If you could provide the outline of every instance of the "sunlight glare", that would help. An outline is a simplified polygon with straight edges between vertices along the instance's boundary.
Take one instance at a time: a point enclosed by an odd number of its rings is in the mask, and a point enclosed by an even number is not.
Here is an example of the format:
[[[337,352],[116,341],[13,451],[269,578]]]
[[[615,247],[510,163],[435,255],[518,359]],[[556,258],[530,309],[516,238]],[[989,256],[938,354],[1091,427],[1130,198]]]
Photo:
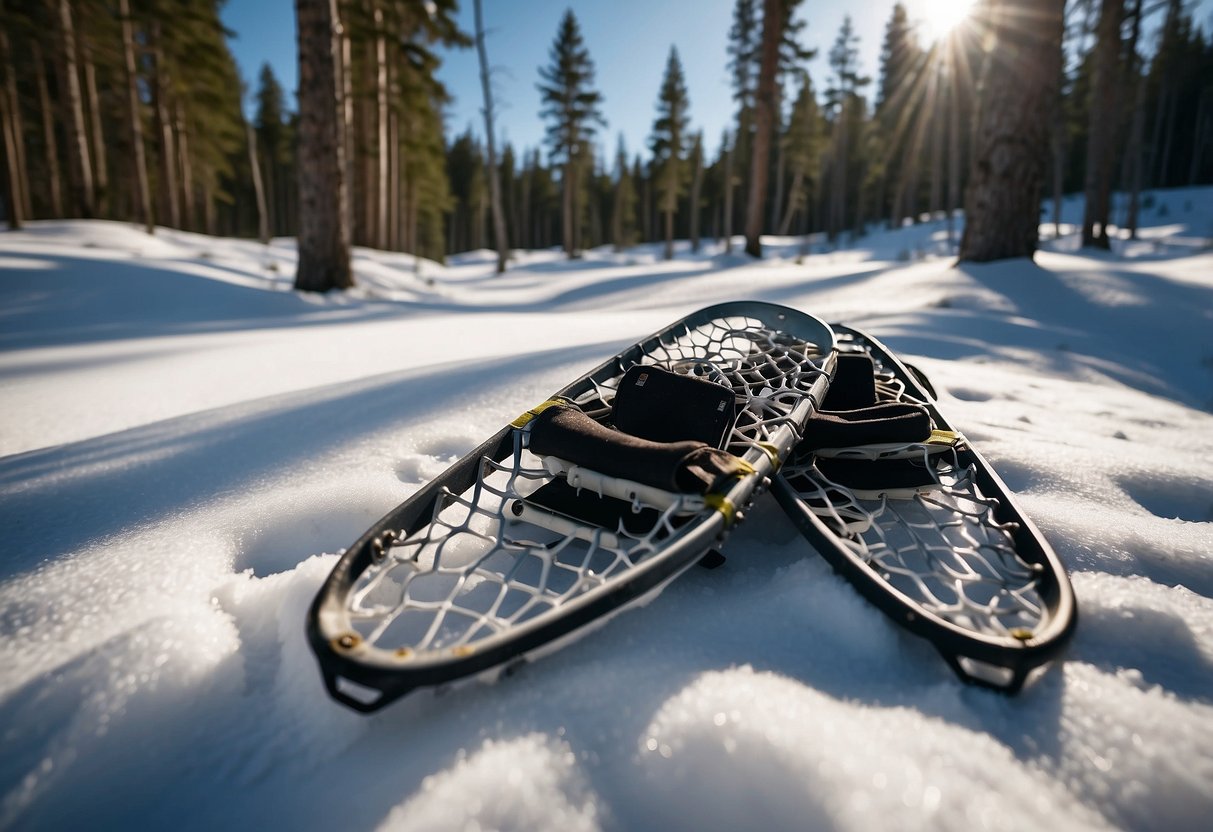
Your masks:
[[[926,4],[922,11],[924,23],[929,37],[933,40],[937,40],[946,36],[968,17],[975,0],[932,0]]]

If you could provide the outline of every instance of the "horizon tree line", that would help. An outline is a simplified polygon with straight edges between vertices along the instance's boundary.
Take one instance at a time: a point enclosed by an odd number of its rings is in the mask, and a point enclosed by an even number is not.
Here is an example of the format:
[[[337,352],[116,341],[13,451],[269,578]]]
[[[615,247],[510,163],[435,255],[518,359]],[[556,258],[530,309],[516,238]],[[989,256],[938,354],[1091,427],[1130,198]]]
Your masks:
[[[237,236],[299,236],[302,266],[316,211],[337,212],[322,251],[346,265],[322,271],[316,287],[346,285],[349,245],[364,245],[438,259],[455,251],[496,247],[504,269],[511,248],[560,247],[571,258],[595,246],[661,242],[664,256],[673,257],[676,237],[697,251],[706,237],[731,250],[736,232],[745,231],[747,252],[761,256],[761,234],[793,235],[831,248],[855,240],[875,227],[947,217],[949,242],[956,242],[954,217],[963,207],[969,220],[958,250],[965,259],[1032,254],[1043,196],[1050,192],[1057,231],[1063,192],[1086,193],[1082,244],[1107,247],[1114,226],[1134,234],[1148,189],[1213,182],[1213,45],[1179,0],[1030,0],[979,0],[968,22],[935,43],[924,43],[903,4],[893,3],[874,80],[859,67],[857,38],[848,16],[827,54],[827,72],[818,83],[810,74],[799,0],[735,0],[728,50],[734,116],[710,157],[694,120],[681,62],[673,44],[655,90],[653,127],[643,155],[617,138],[612,155],[603,148],[603,98],[595,86],[593,61],[574,13],[565,12],[538,80],[547,131],[543,148],[489,147],[472,128],[447,136],[442,113],[450,95],[436,78],[440,46],[486,48],[481,24],[473,37],[458,30],[455,0],[297,0],[300,44],[299,113],[288,113],[285,92],[267,64],[258,73],[251,120],[214,0],[0,0],[0,108],[3,130],[5,216],[12,227],[31,217],[98,217]],[[488,120],[493,112],[487,59],[482,53],[482,88]],[[1001,216],[1008,210],[1018,218],[1017,232]],[[1152,53],[1144,33],[1157,28]]]

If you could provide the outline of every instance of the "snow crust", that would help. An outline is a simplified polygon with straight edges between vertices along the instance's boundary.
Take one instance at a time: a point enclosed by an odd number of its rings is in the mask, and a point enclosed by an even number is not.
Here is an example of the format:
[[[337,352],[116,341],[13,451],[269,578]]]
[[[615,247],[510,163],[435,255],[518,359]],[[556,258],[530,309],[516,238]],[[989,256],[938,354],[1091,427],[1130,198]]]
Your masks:
[[[842,829],[1203,828],[1213,804],[1213,188],[1156,193],[1141,236],[1104,255],[1076,250],[1081,200],[1067,200],[1061,235],[1030,261],[953,268],[943,219],[870,235],[847,249],[798,255],[798,239],[767,237],[768,259],[758,263],[714,245],[662,262],[658,245],[567,262],[555,251],[521,252],[507,275],[494,276],[491,252],[457,255],[445,266],[399,254],[356,250],[359,289],[341,298],[293,293],[294,241],[250,242],[101,222],[39,222],[0,241],[0,828],[596,829]],[[927,644],[897,629],[829,569],[768,499],[729,540],[723,569],[689,572],[651,603],[498,683],[412,696],[368,719],[329,701],[303,637],[305,609],[339,554],[364,528],[510,419],[622,347],[707,303],[742,298],[771,300],[868,329],[928,372],[941,395],[941,408],[995,465],[1070,568],[1081,614],[1072,649],[1013,699],[961,685]]]

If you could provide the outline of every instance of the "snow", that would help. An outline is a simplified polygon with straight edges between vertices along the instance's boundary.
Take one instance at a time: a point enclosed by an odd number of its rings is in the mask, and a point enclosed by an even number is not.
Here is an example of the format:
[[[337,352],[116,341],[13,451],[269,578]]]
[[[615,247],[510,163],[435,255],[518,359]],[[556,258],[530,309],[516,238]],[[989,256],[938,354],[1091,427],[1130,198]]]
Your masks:
[[[102,222],[42,222],[0,236],[0,520],[0,828],[598,829],[731,828],[1201,828],[1213,804],[1213,188],[1156,193],[1139,241],[1119,241],[1113,254],[1078,251],[1074,232],[1082,202],[1067,199],[1061,235],[1030,261],[952,268],[943,219],[865,237],[852,247],[798,257],[798,239],[769,238],[762,263],[710,246],[664,263],[658,246],[593,251],[570,263],[556,251],[522,252],[506,276],[494,276],[492,252],[461,254],[444,266],[405,255],[356,250],[359,289],[342,297],[293,293],[293,240],[258,243]],[[941,394],[941,408],[993,462],[1071,570],[1081,615],[1072,648],[1014,699],[961,685],[927,644],[897,629],[821,561],[768,499],[730,539],[724,568],[689,572],[654,601],[499,683],[414,695],[368,719],[328,700],[303,635],[305,610],[339,553],[368,525],[501,425],[621,347],[707,303],[747,297],[784,303],[868,329],[925,370]]]

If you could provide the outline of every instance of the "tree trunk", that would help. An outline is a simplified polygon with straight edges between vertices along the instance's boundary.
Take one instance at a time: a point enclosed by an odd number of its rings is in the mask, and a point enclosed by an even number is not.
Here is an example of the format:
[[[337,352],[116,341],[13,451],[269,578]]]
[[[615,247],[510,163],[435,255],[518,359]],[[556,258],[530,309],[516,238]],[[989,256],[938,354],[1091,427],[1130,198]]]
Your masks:
[[[374,6],[373,16],[375,28],[375,80],[377,123],[376,189],[377,195],[376,218],[373,247],[384,250],[387,246],[389,183],[388,172],[388,102],[386,43],[382,10],[377,1]]]
[[[59,163],[58,146],[54,124],[54,116],[47,83],[45,61],[38,40],[34,39],[31,43],[32,58],[34,65],[42,119],[43,138],[47,164],[48,183],[51,213],[55,218],[64,217],[62,197],[62,178]]]
[[[565,163],[562,178],[562,234],[564,251],[571,260],[575,255],[573,234],[574,212],[574,164],[572,160],[570,150],[570,159]]]
[[[177,99],[175,105],[175,131],[178,162],[180,171],[182,219],[183,225],[186,229],[192,230],[196,228],[195,219],[196,196],[194,185],[193,159],[189,147],[189,132],[181,99]]]
[[[1050,113],[1059,87],[1064,0],[996,0],[991,5],[991,30],[996,41],[985,71],[985,92],[975,153],[975,162],[966,200],[966,221],[960,249],[960,260],[981,262],[1014,257],[1032,257],[1037,246],[1045,161],[1048,147],[1048,119],[1040,119],[1040,113]],[[1025,28],[1019,21],[1030,19],[1035,24]]]
[[[701,210],[700,206],[703,180],[703,155],[702,150],[696,155],[695,166],[693,171],[690,195],[690,224],[689,228],[691,251],[697,253],[700,248],[700,221]]]
[[[352,41],[348,27],[343,26],[341,33],[341,60],[340,64],[342,97],[342,117],[343,139],[345,151],[345,173],[347,188],[353,188],[356,180],[354,103],[353,88]],[[352,242],[353,230],[356,226],[354,214],[354,201],[351,196],[346,202],[346,212],[343,223],[350,232]]]
[[[4,195],[7,224],[11,230],[19,230],[22,226],[21,172],[18,163],[17,143],[15,135],[15,126],[10,111],[8,95],[0,96],[0,130],[2,134],[5,165],[3,173],[5,188]],[[12,69],[6,66],[6,70]]]
[[[152,24],[152,37],[156,76],[154,86],[154,108],[159,156],[160,180],[158,184],[160,209],[158,219],[160,223],[176,228],[181,227],[175,144],[168,106],[169,77],[161,41],[161,24],[157,21]]]
[[[4,122],[6,126],[5,141],[11,199],[9,213],[10,227],[18,227],[22,219],[31,218],[31,208],[24,138],[24,131],[17,88],[15,67],[7,32],[0,28],[0,65],[3,69],[5,78],[4,88],[0,93],[3,97]],[[14,218],[17,226],[13,226]]]
[[[732,253],[732,243],[734,204],[733,196],[735,187],[734,178],[733,164],[736,141],[730,143],[725,155],[725,191],[723,224],[724,250],[726,254]]]
[[[298,261],[295,288],[306,291],[325,291],[353,286],[349,245],[349,228],[345,221],[348,195],[345,177],[344,135],[342,128],[342,88],[339,77],[341,23],[338,16],[336,0],[296,0],[299,66],[298,111],[298,166],[299,210]]]
[[[788,192],[787,201],[782,220],[779,226],[778,232],[780,236],[786,236],[790,231],[796,206],[797,196],[803,186],[804,174],[803,170],[796,169],[791,186]]]
[[[961,156],[960,141],[959,87],[958,66],[955,57],[956,44],[949,45],[948,77],[949,101],[949,138],[948,161],[947,240],[950,253],[957,244],[955,233],[955,212],[960,202],[960,160]]]
[[[1085,184],[1085,203],[1081,245],[1106,249],[1110,247],[1109,235],[1111,184],[1114,160],[1118,139],[1117,92],[1121,85],[1118,70],[1121,47],[1120,33],[1124,10],[1124,0],[1102,0],[1095,51],[1090,107]]]
[[[58,91],[62,108],[67,141],[68,177],[72,211],[76,216],[91,217],[95,214],[94,178],[88,148],[88,142],[76,56],[76,41],[70,0],[58,0],[58,41],[59,53],[56,65],[59,84]]]
[[[150,189],[143,136],[142,107],[139,94],[132,19],[128,0],[119,0],[119,12],[121,24],[128,111],[127,115],[130,134],[134,180],[134,214],[144,225],[148,234],[153,234],[155,228],[151,204]]]
[[[251,176],[258,216],[258,238],[261,243],[267,244],[271,238],[266,195],[261,174],[261,168],[258,157],[255,133],[251,123],[244,118],[246,138],[248,148]]]
[[[498,251],[497,272],[504,273],[509,254],[509,245],[506,228],[496,156],[494,126],[493,103],[481,5],[481,0],[474,0],[474,8],[476,32],[476,42],[480,67],[480,74],[484,103],[484,115],[486,131],[487,158],[495,243]]]
[[[756,129],[751,168],[751,182],[745,232],[746,236],[746,253],[761,259],[762,252],[760,239],[766,195],[776,91],[775,78],[778,60],[778,48],[782,32],[783,8],[782,0],[764,0],[763,29],[760,72],[756,96]]]
[[[109,213],[109,197],[108,164],[100,111],[101,107],[96,78],[96,68],[92,56],[92,49],[90,39],[86,33],[80,32],[80,50],[84,73],[86,97],[88,108],[93,168],[95,179],[98,211],[103,217]]]

